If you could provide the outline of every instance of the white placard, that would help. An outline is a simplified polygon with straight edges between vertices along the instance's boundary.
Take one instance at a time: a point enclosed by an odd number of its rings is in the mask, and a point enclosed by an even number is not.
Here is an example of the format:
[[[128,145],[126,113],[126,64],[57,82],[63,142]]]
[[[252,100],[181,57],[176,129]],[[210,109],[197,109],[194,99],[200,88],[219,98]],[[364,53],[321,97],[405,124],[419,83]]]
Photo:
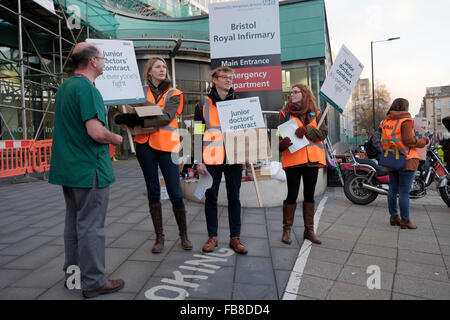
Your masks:
[[[266,127],[263,118],[260,104],[259,97],[252,97],[250,98],[246,98],[217,102],[217,107],[219,118],[221,125],[222,132],[226,132],[260,128]]]
[[[287,121],[279,126],[278,125],[278,129],[280,133],[283,138],[288,137],[289,137],[292,143],[292,145],[288,148],[291,153],[293,153],[308,145],[309,143],[308,139],[305,136],[301,139],[296,136],[295,133],[298,127],[298,125],[294,117],[293,119],[292,119],[288,121]]]
[[[53,0],[34,0],[32,1],[38,4],[54,14],[56,14],[55,11]]]
[[[429,137],[430,134],[428,130],[428,122],[427,118],[421,117],[415,117],[414,120],[414,127],[415,137],[420,138]],[[422,160],[426,160],[426,154],[427,150],[426,146],[422,148],[416,148],[417,151],[420,159]]]
[[[133,41],[116,40],[94,39],[86,39],[87,42],[95,44],[103,51],[105,66],[102,74],[95,81],[96,86],[102,94],[105,105],[109,105],[130,104],[146,102],[145,95],[142,87],[141,80],[135,54]]]
[[[280,54],[281,50],[280,40],[279,9],[277,0],[243,0],[234,2],[225,2],[209,4],[210,36],[210,41],[211,59],[226,57],[239,57]]]
[[[344,44],[342,46],[320,90],[320,95],[336,109],[341,113],[342,113],[349,98],[357,82],[364,67],[361,63],[350,51]]]

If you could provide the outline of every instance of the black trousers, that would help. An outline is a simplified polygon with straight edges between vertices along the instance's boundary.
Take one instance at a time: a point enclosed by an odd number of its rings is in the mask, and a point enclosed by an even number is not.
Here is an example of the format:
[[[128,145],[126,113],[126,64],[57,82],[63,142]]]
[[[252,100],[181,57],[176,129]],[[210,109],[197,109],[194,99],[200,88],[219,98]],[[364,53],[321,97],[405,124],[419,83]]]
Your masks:
[[[217,200],[220,184],[222,177],[222,173],[224,173],[228,202],[228,213],[230,233],[230,238],[240,236],[241,224],[241,215],[240,192],[242,173],[242,164],[235,164],[231,165],[225,164],[220,165],[208,165],[206,166],[213,179],[213,183],[210,189],[207,190],[205,194],[205,212],[208,234],[209,237],[217,236],[218,222],[218,215]]]
[[[300,187],[300,183],[303,176],[304,182],[303,194],[304,196],[304,202],[314,203],[314,196],[318,175],[318,167],[287,167],[285,169],[287,181],[288,192],[286,200],[286,204],[292,204],[296,203]]]

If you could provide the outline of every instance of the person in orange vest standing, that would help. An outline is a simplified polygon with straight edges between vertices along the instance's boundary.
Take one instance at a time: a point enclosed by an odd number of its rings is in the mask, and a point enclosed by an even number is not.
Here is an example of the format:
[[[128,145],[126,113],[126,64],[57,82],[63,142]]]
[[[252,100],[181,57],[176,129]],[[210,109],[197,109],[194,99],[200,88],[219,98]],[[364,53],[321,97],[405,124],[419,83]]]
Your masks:
[[[246,254],[247,250],[244,245],[240,242],[241,217],[240,191],[242,175],[242,164],[225,164],[225,153],[224,140],[219,119],[216,103],[222,101],[236,99],[235,93],[233,87],[234,70],[226,66],[222,66],[211,71],[212,88],[207,97],[196,105],[194,121],[201,121],[205,126],[205,131],[203,137],[203,162],[196,165],[197,171],[201,174],[206,175],[206,170],[210,173],[213,179],[213,185],[205,192],[205,212],[208,234],[209,239],[202,248],[203,252],[212,252],[218,243],[217,233],[218,229],[218,215],[217,200],[222,174],[224,174],[228,200],[228,213],[230,232],[230,239],[229,246],[237,253]]]
[[[146,91],[147,101],[160,105],[163,115],[140,118],[135,114],[128,114],[118,115],[114,118],[116,123],[132,126],[140,125],[144,128],[156,128],[155,132],[136,135],[134,140],[136,144],[136,155],[144,175],[148,193],[149,208],[156,235],[156,240],[151,253],[160,253],[164,246],[164,239],[162,213],[160,198],[160,187],[158,171],[158,164],[163,175],[178,227],[182,248],[186,250],[192,250],[192,245],[187,236],[186,211],[180,186],[180,176],[178,164],[178,153],[180,149],[180,139],[177,118],[183,111],[183,92],[172,87],[166,63],[161,57],[154,57],[149,59],[144,69],[143,78],[147,81],[148,87]]]
[[[290,233],[293,224],[300,184],[303,176],[303,193],[304,197],[303,206],[304,234],[304,238],[316,244],[322,244],[314,232],[314,223],[315,205],[314,196],[318,175],[318,170],[320,166],[325,166],[326,162],[324,146],[322,142],[327,136],[328,130],[324,122],[319,129],[317,125],[320,119],[320,111],[317,106],[315,98],[308,86],[301,84],[296,84],[291,88],[290,97],[284,108],[280,111],[278,121],[279,125],[294,118],[298,125],[295,135],[301,139],[306,136],[310,144],[295,152],[291,153],[288,148],[292,143],[289,137],[284,138],[279,141],[279,149],[282,154],[282,166],[286,173],[287,183],[287,197],[283,204],[283,226],[282,243],[291,244]]]
[[[419,157],[416,148],[421,148],[428,144],[429,138],[418,138],[414,137],[414,122],[408,110],[410,104],[406,99],[398,98],[393,101],[385,119],[381,124],[382,130],[382,145],[385,150],[393,145],[402,153],[406,155],[406,161],[403,169],[399,170],[385,169],[389,171],[389,182],[388,205],[390,216],[390,225],[398,225],[403,229],[416,229],[417,227],[410,221],[409,208],[409,194],[414,177],[419,165]],[[399,198],[400,216],[398,215],[397,204],[397,194]]]

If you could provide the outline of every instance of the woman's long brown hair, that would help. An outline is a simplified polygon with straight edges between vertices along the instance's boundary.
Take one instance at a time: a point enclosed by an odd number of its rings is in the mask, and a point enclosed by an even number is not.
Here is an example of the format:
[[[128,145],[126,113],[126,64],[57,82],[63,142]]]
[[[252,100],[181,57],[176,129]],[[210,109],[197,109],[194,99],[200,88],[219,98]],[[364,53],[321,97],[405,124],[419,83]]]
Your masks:
[[[301,91],[302,95],[302,99],[300,103],[300,106],[302,110],[305,108],[310,108],[311,112],[317,112],[315,111],[319,109],[318,108],[315,97],[312,92],[310,88],[308,86],[301,84],[296,84],[292,86],[291,91],[293,88],[297,88]],[[293,109],[294,105],[291,100],[291,98],[289,98],[288,102],[287,102],[285,107],[288,111]]]
[[[143,78],[146,83],[148,79],[150,81],[148,73],[152,69],[153,65],[156,61],[160,61],[163,62],[166,67],[167,72],[166,73],[166,79],[164,80],[169,80],[170,82],[170,77],[169,72],[166,61],[163,58],[159,57],[151,57],[147,62],[144,68],[143,74]]]

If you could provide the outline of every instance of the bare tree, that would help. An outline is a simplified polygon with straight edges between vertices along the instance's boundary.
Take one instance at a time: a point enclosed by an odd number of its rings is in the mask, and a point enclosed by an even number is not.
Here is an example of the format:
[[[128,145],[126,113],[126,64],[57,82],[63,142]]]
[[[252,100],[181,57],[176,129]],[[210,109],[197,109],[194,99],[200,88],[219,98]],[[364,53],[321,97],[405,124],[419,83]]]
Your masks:
[[[364,102],[359,104],[356,111],[357,115],[357,132],[358,136],[370,136],[374,130],[373,125],[373,116],[372,99],[370,96],[370,99],[366,99]],[[390,93],[386,88],[385,84],[379,83],[375,83],[375,123],[377,127],[380,123],[386,116],[387,110],[389,109],[391,101]]]

